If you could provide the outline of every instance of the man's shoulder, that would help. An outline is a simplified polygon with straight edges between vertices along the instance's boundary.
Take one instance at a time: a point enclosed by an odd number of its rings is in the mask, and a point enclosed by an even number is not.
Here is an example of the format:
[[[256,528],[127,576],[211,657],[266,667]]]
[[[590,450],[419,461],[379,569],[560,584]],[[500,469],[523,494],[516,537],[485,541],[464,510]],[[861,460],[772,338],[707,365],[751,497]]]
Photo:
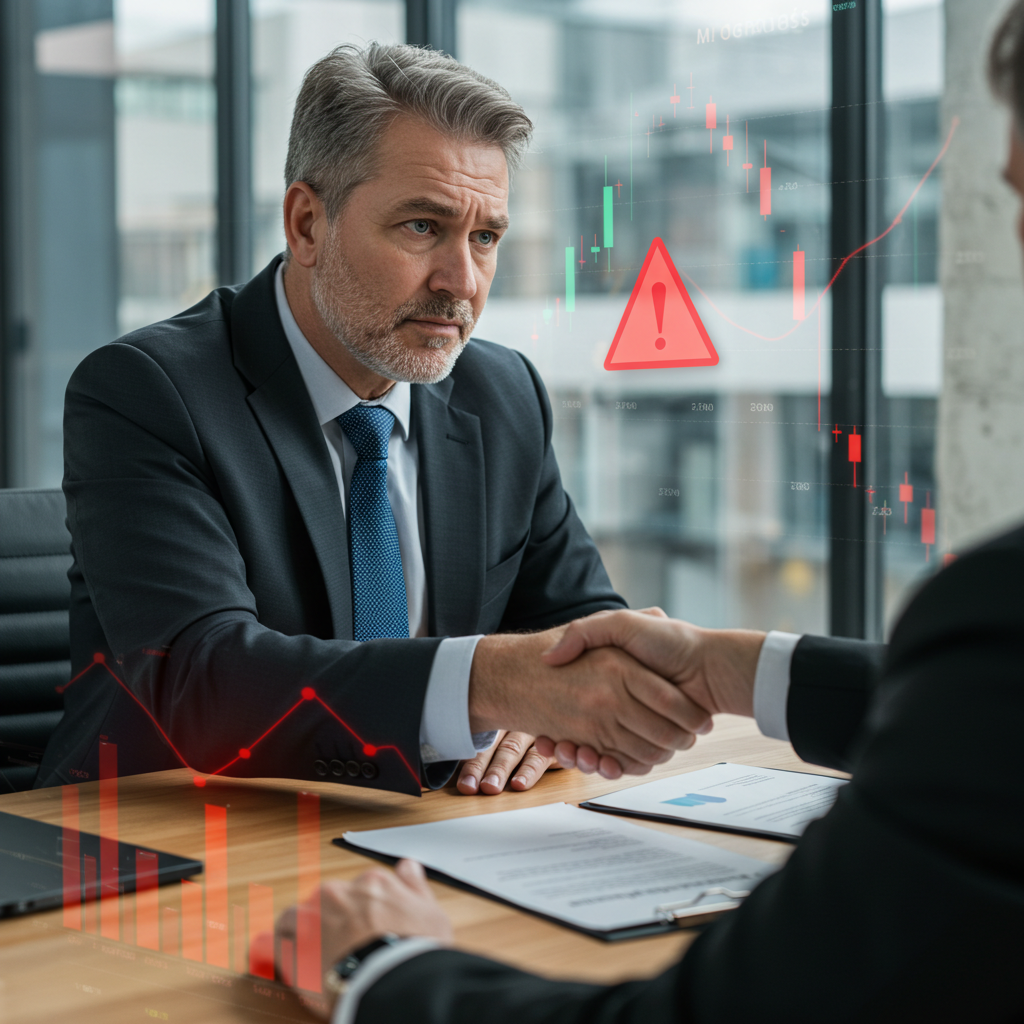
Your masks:
[[[231,304],[236,288],[217,288],[189,308],[168,318],[134,330],[114,340],[108,347],[126,346],[142,351],[159,361],[186,353],[194,354],[197,348],[207,349],[211,341],[220,338],[227,338]]]
[[[949,564],[926,582],[908,606],[894,632],[890,646],[890,656],[904,654],[925,645],[954,643],[958,637],[994,637],[1024,631],[1024,588],[1020,585],[1024,572],[1024,524],[1000,535],[951,560]]]
[[[76,368],[70,383],[71,392],[82,386],[87,390],[136,386],[149,387],[159,378],[168,378],[177,390],[195,380],[222,378],[232,367],[230,328],[231,305],[236,288],[218,288],[189,308],[171,317],[134,330],[89,353]]]

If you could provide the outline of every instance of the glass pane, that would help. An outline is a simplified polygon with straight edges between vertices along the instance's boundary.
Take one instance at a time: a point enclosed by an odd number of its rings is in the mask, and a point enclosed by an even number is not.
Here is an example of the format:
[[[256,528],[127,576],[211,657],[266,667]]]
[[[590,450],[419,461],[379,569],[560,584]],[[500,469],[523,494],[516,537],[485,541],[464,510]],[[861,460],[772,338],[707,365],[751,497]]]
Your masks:
[[[522,350],[536,363],[550,390],[556,421],[555,444],[568,489],[601,550],[615,585],[633,606],[652,605],[702,624],[826,631],[830,353],[829,240],[830,3],[807,2],[794,11],[774,3],[642,0],[627,5],[541,0],[513,8],[496,0],[461,0],[458,24],[459,58],[505,85],[537,124],[534,149],[515,181],[511,201],[512,229],[502,244],[499,271],[477,334]],[[652,368],[604,368],[620,329],[616,360]],[[718,365],[677,365],[704,357],[713,348]],[[654,239],[679,273],[674,278]],[[631,300],[649,256],[648,274]]]
[[[336,46],[346,43],[362,45],[374,40],[386,43],[405,41],[405,5],[403,0],[251,0],[253,60],[254,201],[253,266],[258,270],[285,248],[281,219],[281,204],[285,187],[283,175],[292,112],[303,75],[310,66]]]
[[[17,219],[10,225],[24,258],[12,284],[19,343],[12,355],[12,484],[24,486],[59,486],[63,474],[62,425],[64,392],[71,373],[86,354],[125,332],[182,310],[211,287],[214,177],[212,59],[213,0],[53,0],[28,6],[33,20],[25,22],[24,65],[11,71],[18,90],[14,179]]]
[[[216,175],[216,115],[213,0],[115,0],[115,27],[118,73],[115,91],[117,122],[117,218],[120,260],[119,333],[123,333],[179,313],[215,287]]]
[[[870,497],[882,523],[885,625],[890,626],[921,577],[941,566],[938,498],[934,466],[937,401],[942,382],[943,301],[938,275],[938,228],[941,193],[941,162],[913,195],[944,144],[939,108],[943,85],[944,26],[941,0],[886,0],[884,7],[884,63],[886,194],[885,227],[891,223],[914,196],[900,222],[880,245],[885,284],[883,294],[883,399],[880,405],[879,478]]]

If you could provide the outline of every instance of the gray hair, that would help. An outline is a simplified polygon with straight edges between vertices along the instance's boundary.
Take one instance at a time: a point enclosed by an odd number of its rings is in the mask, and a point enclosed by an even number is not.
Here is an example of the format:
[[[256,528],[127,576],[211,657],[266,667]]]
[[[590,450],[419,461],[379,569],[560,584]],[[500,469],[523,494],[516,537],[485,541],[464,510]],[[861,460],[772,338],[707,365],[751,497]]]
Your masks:
[[[405,45],[385,45],[375,42],[363,49],[350,45],[338,46],[307,71],[297,99],[291,127],[285,170],[286,188],[296,181],[306,182],[320,198],[330,219],[337,215],[354,187],[374,176],[376,147],[396,116],[405,113],[419,118],[439,131],[462,141],[498,145],[504,152],[510,175],[520,162],[530,140],[533,124],[504,88],[441,52]]]

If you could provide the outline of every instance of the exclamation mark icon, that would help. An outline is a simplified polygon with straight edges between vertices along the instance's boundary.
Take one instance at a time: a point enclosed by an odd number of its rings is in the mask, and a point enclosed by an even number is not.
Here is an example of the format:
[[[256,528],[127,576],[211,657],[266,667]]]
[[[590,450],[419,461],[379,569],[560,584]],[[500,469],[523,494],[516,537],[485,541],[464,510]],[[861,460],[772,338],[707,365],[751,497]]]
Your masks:
[[[652,286],[652,294],[659,335],[663,332],[664,311],[666,295],[666,284],[658,282]],[[664,337],[659,336],[655,341],[655,347],[659,350],[665,349],[666,341]]]

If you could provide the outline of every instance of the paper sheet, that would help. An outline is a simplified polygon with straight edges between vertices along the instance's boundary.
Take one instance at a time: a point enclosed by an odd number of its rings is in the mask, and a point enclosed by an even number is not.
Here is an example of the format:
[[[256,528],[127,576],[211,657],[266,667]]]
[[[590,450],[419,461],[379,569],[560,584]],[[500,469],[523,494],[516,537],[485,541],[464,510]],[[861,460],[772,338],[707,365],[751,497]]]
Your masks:
[[[690,899],[715,886],[747,891],[776,869],[773,865],[682,837],[670,835],[615,818],[588,812],[563,803],[396,828],[346,833],[344,839],[352,845],[389,856],[413,858],[434,869],[521,906],[589,930],[611,931],[649,924],[659,919],[657,906]],[[708,895],[694,904],[703,912],[735,906],[737,901],[721,895]]]
[[[588,801],[587,805],[698,824],[793,839],[798,838],[812,820],[822,816],[829,810],[845,780],[826,776],[724,763],[708,768],[646,783]]]

